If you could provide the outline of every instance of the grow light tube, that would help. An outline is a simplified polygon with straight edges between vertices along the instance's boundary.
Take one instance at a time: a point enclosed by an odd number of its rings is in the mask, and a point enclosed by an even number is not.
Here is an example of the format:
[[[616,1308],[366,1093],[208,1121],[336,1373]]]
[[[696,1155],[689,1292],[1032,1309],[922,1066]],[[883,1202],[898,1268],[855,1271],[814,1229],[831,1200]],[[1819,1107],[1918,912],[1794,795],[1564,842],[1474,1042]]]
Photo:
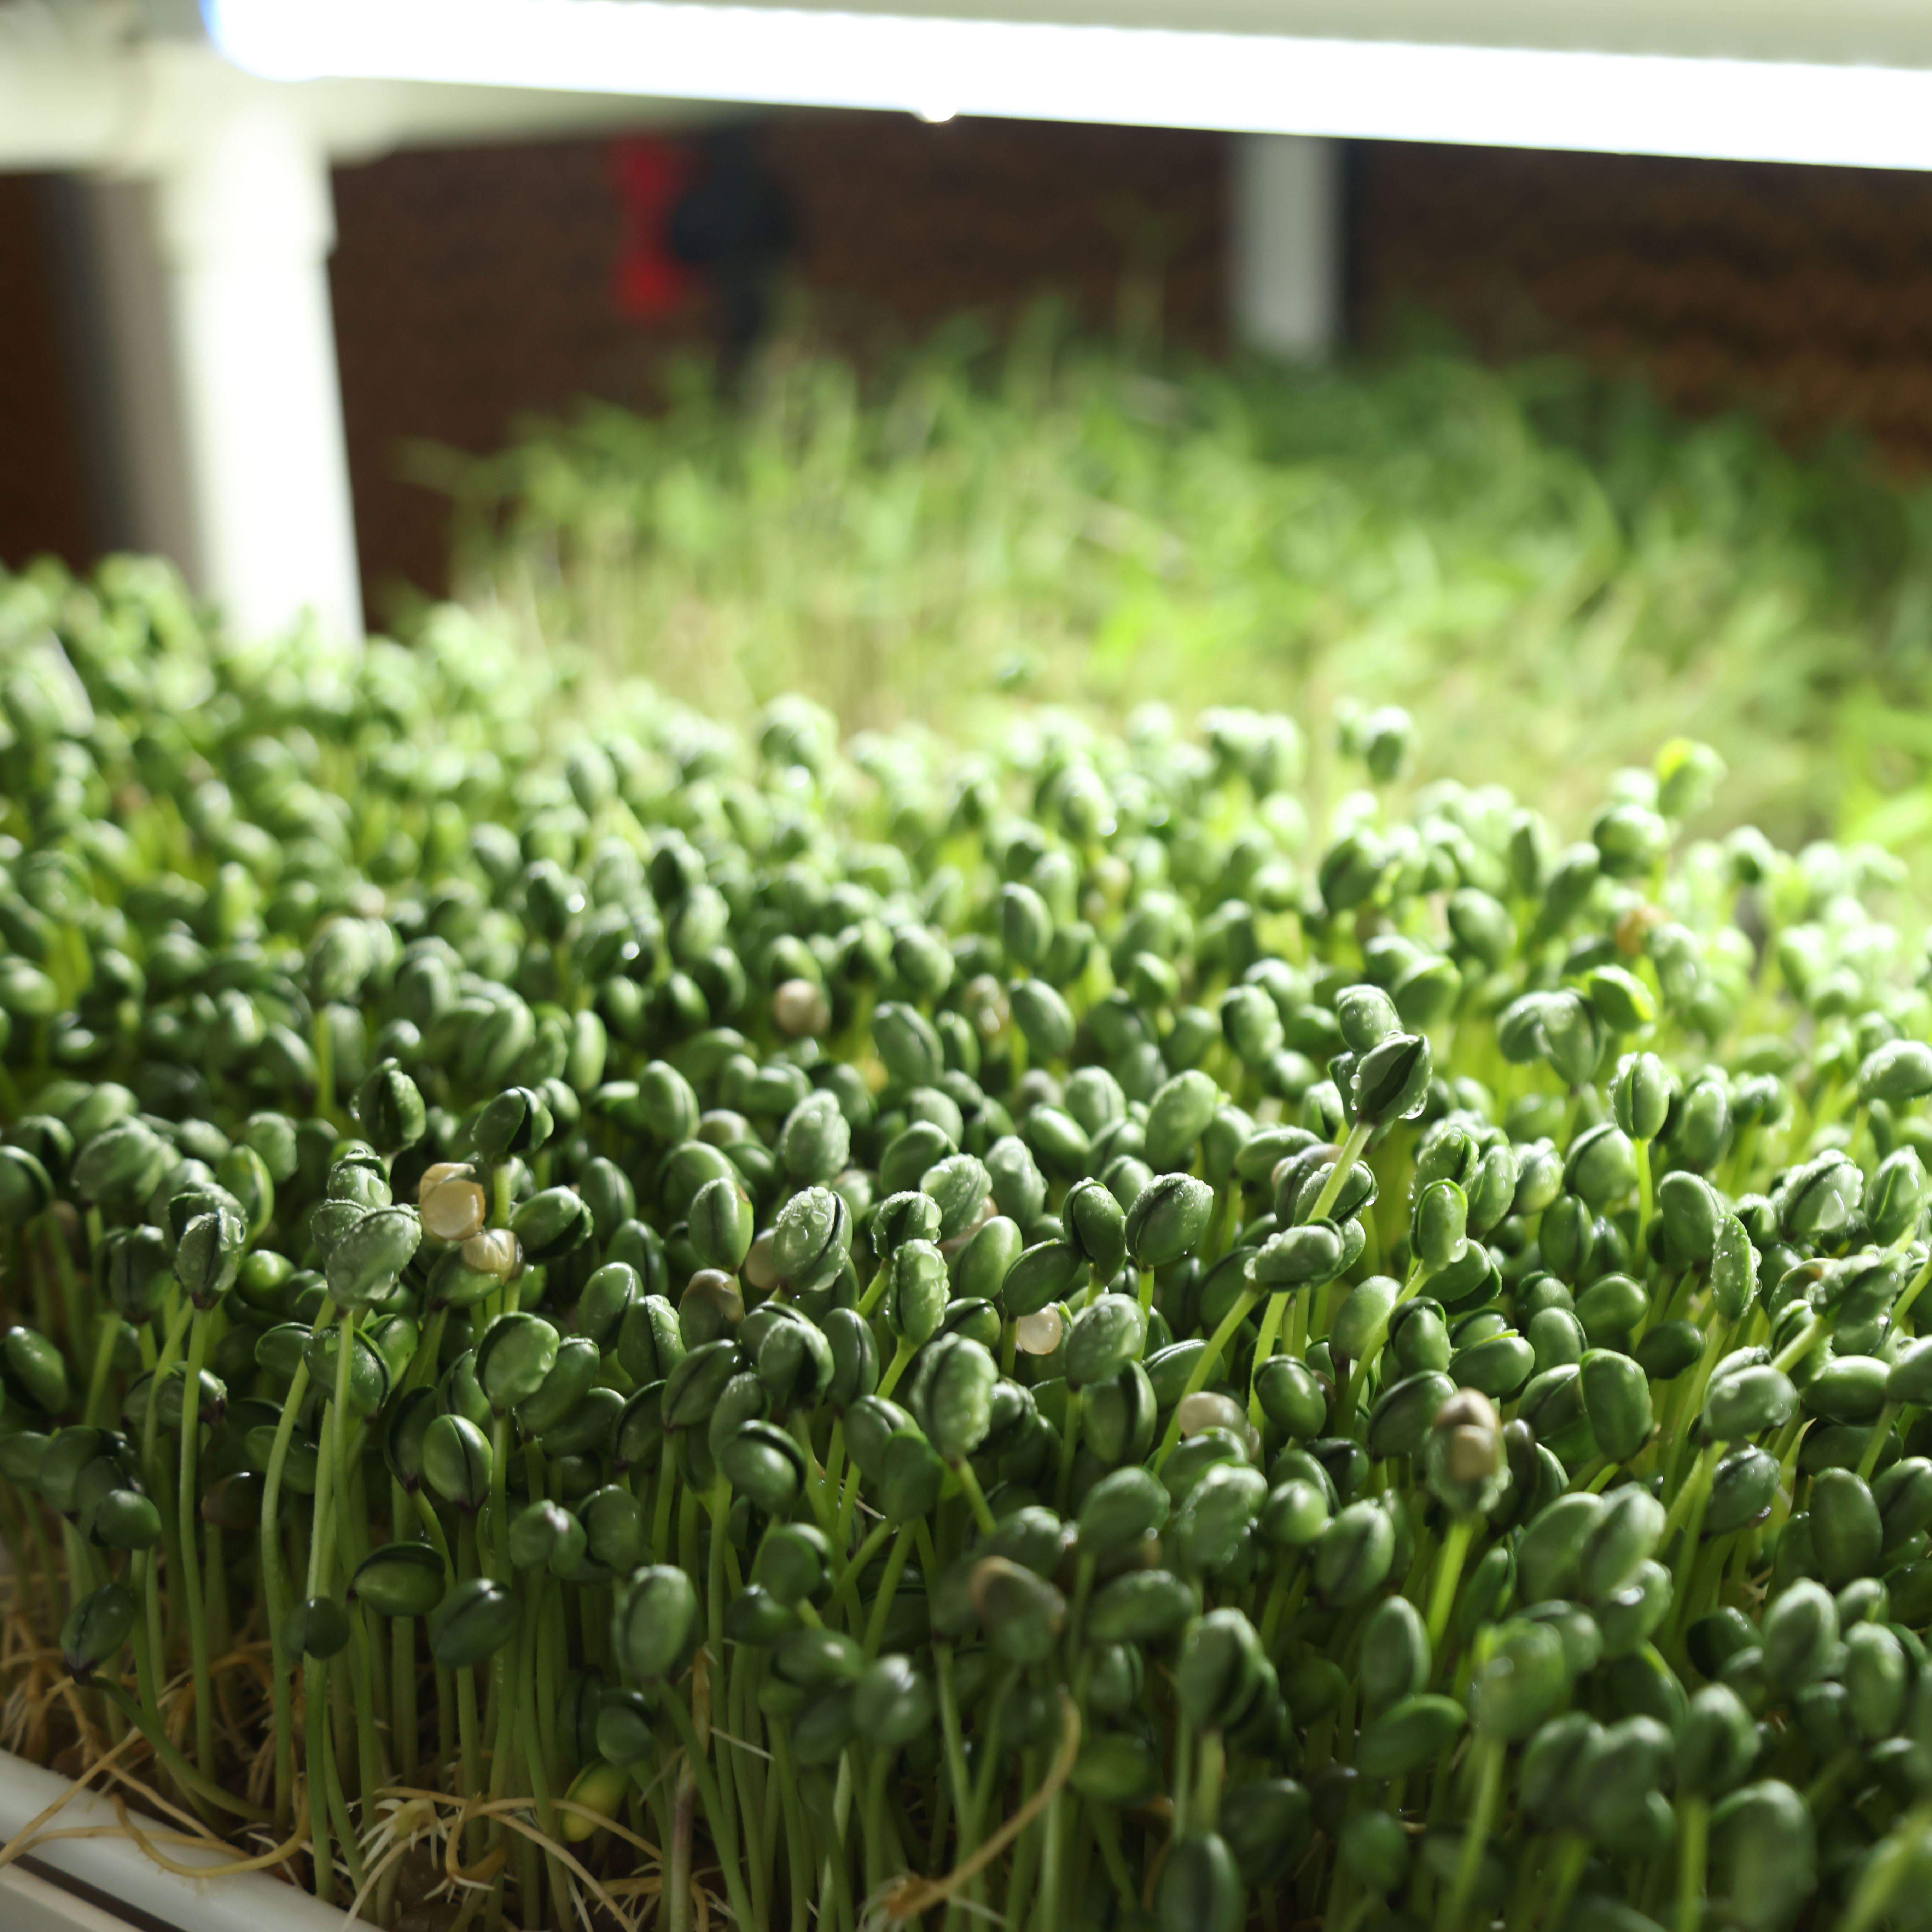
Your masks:
[[[951,114],[1932,170],[1932,71],[1923,69],[1332,39],[986,19],[922,17],[654,0],[203,0],[211,35],[231,61],[261,76],[281,80],[346,76],[462,82],[745,103],[897,110],[942,119]]]

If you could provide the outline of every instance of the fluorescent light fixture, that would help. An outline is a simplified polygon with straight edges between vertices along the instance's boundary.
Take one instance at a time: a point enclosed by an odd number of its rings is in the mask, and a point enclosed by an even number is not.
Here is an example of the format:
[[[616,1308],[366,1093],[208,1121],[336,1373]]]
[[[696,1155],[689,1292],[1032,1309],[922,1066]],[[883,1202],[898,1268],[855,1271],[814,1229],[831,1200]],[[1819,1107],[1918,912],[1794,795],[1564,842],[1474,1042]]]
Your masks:
[[[1333,39],[982,19],[922,17],[655,0],[203,0],[214,40],[236,64],[268,78],[380,77],[775,105],[812,105],[1102,123],[1932,170],[1932,70]]]

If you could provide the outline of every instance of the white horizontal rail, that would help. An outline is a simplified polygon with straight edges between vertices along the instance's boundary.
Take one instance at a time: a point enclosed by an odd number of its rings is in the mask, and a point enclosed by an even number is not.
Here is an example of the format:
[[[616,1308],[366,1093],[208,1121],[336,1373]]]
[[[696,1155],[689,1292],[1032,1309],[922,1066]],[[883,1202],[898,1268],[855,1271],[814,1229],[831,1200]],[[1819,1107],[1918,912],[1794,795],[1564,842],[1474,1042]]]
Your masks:
[[[127,1922],[15,1864],[0,1870],[0,1922],[10,1932],[127,1932]]]
[[[262,76],[289,80],[330,75],[583,89],[773,104],[806,104],[1301,134],[1932,169],[1932,70],[1340,39],[1004,20],[946,18],[646,0],[206,0],[211,32],[231,59]]]
[[[454,88],[398,77],[275,88],[237,70],[203,42],[130,38],[107,32],[108,10],[47,4],[47,0],[8,0],[0,5],[0,170],[70,169],[144,176],[164,170],[200,142],[212,118],[272,100],[334,160],[359,161],[407,144],[542,136],[695,118],[688,102],[648,104],[632,92],[590,87],[565,91],[514,82],[504,86]]]
[[[36,1862],[140,1913],[186,1932],[344,1932],[345,1916],[278,1880],[254,1873],[198,1880],[172,1875],[152,1862],[127,1837],[106,1837],[49,1841],[32,1854]],[[8,1754],[0,1753],[0,1843],[10,1840],[69,1790],[70,1780]],[[106,1798],[91,1790],[74,1798],[51,1822],[50,1829],[118,1826],[114,1808]],[[167,1855],[178,1863],[204,1865],[222,1863],[226,1855],[170,1844]],[[0,1924],[12,1924],[6,1899],[0,1897]]]

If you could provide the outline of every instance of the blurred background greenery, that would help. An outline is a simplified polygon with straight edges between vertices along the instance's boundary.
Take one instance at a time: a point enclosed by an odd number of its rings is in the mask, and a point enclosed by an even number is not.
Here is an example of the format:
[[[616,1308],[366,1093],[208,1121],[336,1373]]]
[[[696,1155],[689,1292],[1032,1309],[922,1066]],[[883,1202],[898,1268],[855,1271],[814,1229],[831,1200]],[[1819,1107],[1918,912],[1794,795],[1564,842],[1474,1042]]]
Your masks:
[[[1748,414],[1677,416],[1642,383],[1547,356],[1491,367],[1412,326],[1397,349],[1322,370],[1208,358],[1079,329],[1045,305],[1004,334],[956,322],[868,373],[796,325],[733,399],[687,363],[654,415],[596,405],[534,426],[494,459],[419,452],[416,465],[455,497],[458,593],[532,648],[566,642],[728,716],[790,689],[821,699],[851,727],[920,717],[959,737],[998,729],[1006,692],[1107,716],[1147,701],[1280,707],[1306,725],[1321,784],[1338,706],[1401,704],[1416,718],[1415,775],[1498,779],[1566,817],[1600,795],[1607,772],[1683,734],[1715,745],[1732,767],[1715,813],[1792,841],[1826,833],[1873,839],[1913,856],[1932,819],[1930,494],[1888,477],[1847,433],[1794,448]]]

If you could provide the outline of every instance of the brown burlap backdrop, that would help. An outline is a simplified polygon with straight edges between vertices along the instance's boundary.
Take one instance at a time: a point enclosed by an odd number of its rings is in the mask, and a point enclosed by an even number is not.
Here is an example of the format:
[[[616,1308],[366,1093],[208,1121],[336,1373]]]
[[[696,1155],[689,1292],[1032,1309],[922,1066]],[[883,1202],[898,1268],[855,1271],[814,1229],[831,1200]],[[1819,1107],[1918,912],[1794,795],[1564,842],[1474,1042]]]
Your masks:
[[[663,350],[706,338],[704,306],[656,322],[622,316],[612,298],[622,216],[604,143],[561,142],[514,148],[400,155],[337,175],[339,241],[334,279],[359,542],[374,611],[397,578],[429,586],[442,581],[447,520],[440,499],[403,479],[395,458],[400,438],[421,436],[479,452],[500,446],[519,416],[560,409],[584,393],[647,404]],[[906,116],[796,114],[768,122],[761,142],[768,167],[792,199],[800,240],[792,276],[856,337],[894,320],[919,328],[964,308],[1013,308],[1043,288],[1063,289],[1097,316],[1109,314],[1126,260],[1165,264],[1167,310],[1176,325],[1201,336],[1217,328],[1222,309],[1223,143],[1216,136],[982,121],[927,126]]]
[[[1664,393],[1690,409],[1752,401],[1800,430],[1838,420],[1862,424],[1900,464],[1916,470],[1932,461],[1932,176],[1392,144],[1364,151],[1364,192],[1358,231],[1371,320],[1384,320],[1403,297],[1418,298],[1452,318],[1490,352],[1556,343],[1604,359],[1640,361]]]
[[[62,353],[60,302],[51,266],[54,252],[40,182],[33,177],[0,175],[0,562],[13,566],[47,550],[78,562],[89,550],[88,514],[77,399],[70,394]]]

